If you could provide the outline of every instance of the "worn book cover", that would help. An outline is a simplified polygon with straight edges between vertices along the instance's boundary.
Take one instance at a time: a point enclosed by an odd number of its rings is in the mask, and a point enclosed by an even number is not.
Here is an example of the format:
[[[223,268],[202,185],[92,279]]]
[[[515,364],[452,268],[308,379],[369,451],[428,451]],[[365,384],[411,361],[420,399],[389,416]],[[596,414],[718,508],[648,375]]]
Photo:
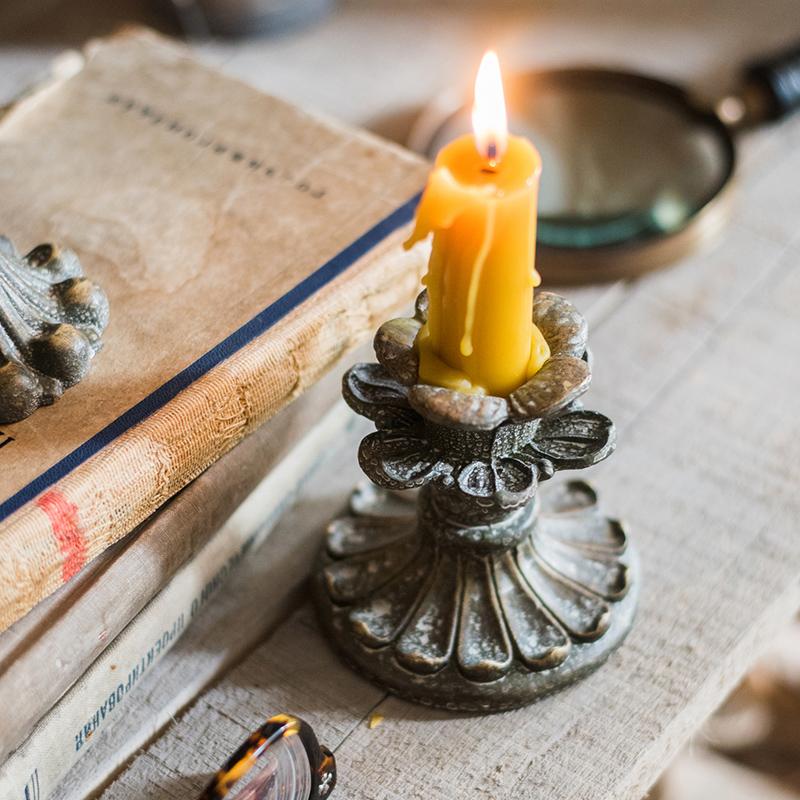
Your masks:
[[[31,732],[35,723],[41,719],[186,561],[190,560],[267,476],[270,493],[260,498],[260,519],[271,517],[290,499],[301,482],[351,421],[340,397],[339,376],[331,372],[187,486],[120,543],[107,549],[76,576],[0,635],[0,718],[0,764]]]
[[[234,445],[317,379],[337,358],[415,294],[425,256],[398,247],[424,181],[425,165],[411,154],[367,134],[321,120],[195,63],[183,48],[147,32],[129,31],[89,46],[82,69],[22,99],[0,123],[0,190],[3,230],[21,251],[50,240],[76,251],[91,279],[101,284],[110,298],[111,320],[89,376],[55,404],[0,433],[0,629],[6,627],[136,525]]]
[[[237,580],[243,560],[251,557],[269,535],[281,513],[293,500],[303,474],[308,472],[323,452],[342,432],[349,413],[341,401],[320,418],[314,428],[283,461],[260,482],[228,519],[174,575],[164,588],[150,601],[98,656],[59,701],[38,721],[30,735],[0,767],[0,797],[47,799],[74,764],[89,751],[98,735],[123,716],[132,696],[148,679],[161,660],[217,597],[220,589],[229,580]],[[259,614],[256,606],[248,610],[252,614]]]

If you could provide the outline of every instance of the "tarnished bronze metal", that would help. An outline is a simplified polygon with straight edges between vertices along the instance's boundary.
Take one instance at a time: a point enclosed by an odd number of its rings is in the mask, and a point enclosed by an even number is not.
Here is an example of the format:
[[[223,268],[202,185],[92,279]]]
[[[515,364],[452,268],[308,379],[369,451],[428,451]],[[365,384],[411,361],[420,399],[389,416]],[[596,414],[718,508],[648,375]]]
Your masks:
[[[6,424],[23,420],[41,406],[52,404],[68,388],[79,382],[88,372],[91,360],[101,347],[100,338],[108,322],[108,302],[103,290],[85,277],[77,257],[72,251],[59,249],[53,244],[41,244],[22,257],[9,240],[0,236],[0,423]]]
[[[537,485],[559,470],[589,467],[608,456],[614,448],[614,424],[601,414],[583,409],[577,398],[587,388],[590,375],[585,322],[569,303],[556,295],[538,293],[533,316],[551,348],[551,359],[535,378],[518,391],[525,402],[474,396],[418,384],[410,386],[398,347],[414,348],[406,320],[384,324],[376,348],[381,364],[357,364],[344,376],[344,397],[356,411],[374,421],[378,430],[361,441],[360,466],[375,485],[359,488],[352,496],[350,514],[331,523],[314,582],[321,622],[347,661],[371,680],[410,700],[445,708],[488,712],[524,705],[591,672],[621,643],[632,623],[636,601],[638,565],[621,524],[598,513],[594,491],[584,482],[567,482],[541,498]],[[417,303],[416,327],[425,320],[425,296]],[[409,497],[394,490],[418,489]]]

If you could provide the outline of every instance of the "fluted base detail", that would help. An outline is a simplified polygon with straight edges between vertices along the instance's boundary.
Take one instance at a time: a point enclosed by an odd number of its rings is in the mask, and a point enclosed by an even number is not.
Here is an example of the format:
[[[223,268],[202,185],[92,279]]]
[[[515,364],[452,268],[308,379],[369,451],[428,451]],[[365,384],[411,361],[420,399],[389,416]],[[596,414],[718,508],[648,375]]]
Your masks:
[[[585,482],[573,481],[544,492],[514,516],[518,529],[512,546],[486,546],[486,536],[477,543],[442,535],[445,526],[431,519],[430,496],[390,492],[369,485],[356,490],[351,500],[351,514],[331,523],[315,579],[315,593],[321,622],[344,657],[359,673],[398,695],[419,703],[455,710],[493,712],[525,705],[589,674],[622,642],[631,627],[637,598],[638,562],[621,524],[598,514],[595,492]]]

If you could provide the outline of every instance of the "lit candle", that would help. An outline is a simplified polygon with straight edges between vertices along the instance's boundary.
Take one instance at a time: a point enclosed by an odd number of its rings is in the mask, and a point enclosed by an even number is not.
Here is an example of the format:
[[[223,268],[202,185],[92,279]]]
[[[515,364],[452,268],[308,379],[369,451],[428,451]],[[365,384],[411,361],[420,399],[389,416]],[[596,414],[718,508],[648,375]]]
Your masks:
[[[476,78],[473,117],[474,134],[459,138],[440,151],[419,206],[414,232],[406,243],[407,249],[433,232],[432,253],[424,281],[429,299],[428,319],[416,340],[420,362],[419,381],[470,393],[507,396],[537,372],[549,355],[549,347],[532,321],[533,288],[541,282],[534,265],[537,199],[541,162],[538,152],[527,139],[508,135],[502,83],[497,55],[490,51],[484,57]]]

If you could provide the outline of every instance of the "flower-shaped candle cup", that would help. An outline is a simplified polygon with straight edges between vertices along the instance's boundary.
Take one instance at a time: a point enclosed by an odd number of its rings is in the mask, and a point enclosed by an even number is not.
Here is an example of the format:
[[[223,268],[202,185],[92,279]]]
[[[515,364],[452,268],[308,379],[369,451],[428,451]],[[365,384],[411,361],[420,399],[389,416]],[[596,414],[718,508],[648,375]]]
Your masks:
[[[523,705],[580,677],[600,665],[627,634],[635,608],[636,562],[621,525],[598,514],[594,492],[584,482],[570,482],[542,501],[537,486],[560,470],[588,467],[609,455],[614,446],[614,424],[601,414],[583,409],[578,398],[587,390],[591,375],[585,320],[567,301],[555,294],[537,293],[532,317],[549,344],[551,356],[535,376],[507,398],[467,394],[417,383],[418,363],[413,343],[427,313],[424,292],[417,301],[415,317],[388,321],[378,331],[374,347],[380,363],[355,365],[343,378],[343,396],[355,411],[373,421],[378,429],[363,440],[359,452],[360,467],[377,486],[356,490],[350,516],[332,522],[315,583],[320,617],[346,659],[372,680],[411,700],[452,709],[491,711]],[[418,489],[412,502],[401,502],[394,490]]]

